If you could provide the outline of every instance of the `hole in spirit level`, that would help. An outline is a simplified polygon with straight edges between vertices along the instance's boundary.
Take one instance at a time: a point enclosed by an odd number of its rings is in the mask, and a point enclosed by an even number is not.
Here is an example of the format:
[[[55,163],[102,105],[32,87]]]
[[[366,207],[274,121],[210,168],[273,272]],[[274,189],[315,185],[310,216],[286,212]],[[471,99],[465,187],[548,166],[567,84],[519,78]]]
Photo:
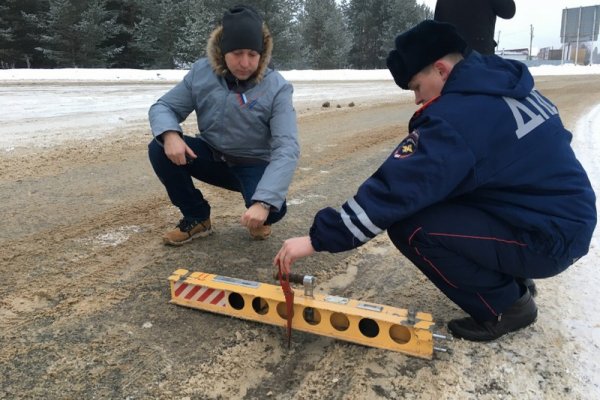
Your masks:
[[[321,321],[321,316],[320,312],[316,309],[311,307],[306,307],[303,312],[303,317],[306,322],[311,325],[318,325]]]
[[[269,309],[269,305],[267,301],[260,297],[255,297],[252,302],[252,306],[254,310],[257,314],[264,315],[268,313]]]
[[[228,297],[228,301],[232,308],[239,310],[243,309],[245,304],[244,298],[238,293],[234,292],[231,292]]]
[[[367,337],[372,338],[376,337],[379,333],[379,327],[377,323],[373,320],[368,318],[364,318],[360,320],[359,325],[359,329],[362,334]]]

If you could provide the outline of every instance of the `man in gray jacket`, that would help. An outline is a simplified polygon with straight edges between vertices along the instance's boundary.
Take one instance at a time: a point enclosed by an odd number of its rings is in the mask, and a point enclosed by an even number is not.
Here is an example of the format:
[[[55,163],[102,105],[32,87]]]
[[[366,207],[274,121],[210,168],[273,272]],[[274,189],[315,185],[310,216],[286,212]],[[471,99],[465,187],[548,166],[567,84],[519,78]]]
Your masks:
[[[241,193],[247,208],[240,220],[254,239],[266,239],[271,233],[271,226],[286,214],[286,197],[299,157],[296,116],[292,101],[293,87],[277,72],[268,67],[273,45],[269,30],[255,10],[245,6],[237,6],[225,12],[221,23],[208,38],[207,57],[197,60],[183,80],[158,100],[149,110],[149,118],[154,140],[149,145],[149,157],[155,172],[165,187],[172,203],[179,208],[183,216],[175,229],[165,233],[163,237],[165,244],[181,245],[195,238],[208,236],[211,232],[210,205],[193,183],[192,177],[205,183]],[[194,137],[184,135],[180,124],[193,110],[196,114],[199,134]]]

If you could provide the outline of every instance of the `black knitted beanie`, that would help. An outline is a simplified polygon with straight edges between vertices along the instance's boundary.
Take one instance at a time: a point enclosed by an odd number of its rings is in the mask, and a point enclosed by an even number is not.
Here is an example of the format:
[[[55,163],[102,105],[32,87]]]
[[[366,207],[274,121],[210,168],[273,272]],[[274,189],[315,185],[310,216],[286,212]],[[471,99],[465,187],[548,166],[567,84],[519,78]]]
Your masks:
[[[239,49],[250,49],[261,53],[263,49],[263,33],[262,29],[263,21],[259,14],[252,8],[248,6],[243,6],[239,5],[232,8],[225,12],[222,21],[223,32],[221,39],[221,50],[223,54]]]

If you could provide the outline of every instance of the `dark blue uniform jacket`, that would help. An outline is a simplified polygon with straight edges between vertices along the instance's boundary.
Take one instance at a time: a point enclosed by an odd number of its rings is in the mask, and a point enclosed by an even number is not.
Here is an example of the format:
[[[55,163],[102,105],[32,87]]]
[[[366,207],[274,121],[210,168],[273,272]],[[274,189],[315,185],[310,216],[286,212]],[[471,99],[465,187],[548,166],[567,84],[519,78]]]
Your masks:
[[[595,196],[587,175],[570,146],[572,135],[563,126],[555,106],[534,89],[533,78],[524,64],[494,56],[485,56],[474,52],[455,66],[444,87],[441,96],[419,109],[409,123],[409,134],[377,170],[340,209],[327,208],[317,212],[309,236],[316,251],[340,252],[358,247],[396,223],[429,206],[440,202],[453,201],[483,210],[514,227],[519,240],[524,241],[536,252],[564,261],[573,260],[587,253],[596,221]]]

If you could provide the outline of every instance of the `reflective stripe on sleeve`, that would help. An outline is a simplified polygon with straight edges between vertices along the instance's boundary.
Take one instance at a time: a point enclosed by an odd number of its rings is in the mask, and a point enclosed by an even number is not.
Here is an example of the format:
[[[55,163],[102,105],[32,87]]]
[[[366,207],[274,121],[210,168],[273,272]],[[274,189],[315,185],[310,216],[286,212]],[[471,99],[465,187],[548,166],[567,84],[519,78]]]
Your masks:
[[[378,235],[384,231],[378,227],[370,220],[368,216],[364,210],[354,199],[355,198],[351,198],[346,202],[355,214],[359,221],[371,232],[375,235]]]
[[[371,239],[369,238],[362,233],[359,228],[354,225],[350,217],[342,207],[339,212],[341,216],[342,220],[349,231],[359,240],[364,243]]]

